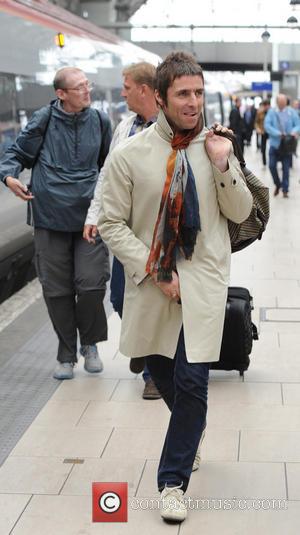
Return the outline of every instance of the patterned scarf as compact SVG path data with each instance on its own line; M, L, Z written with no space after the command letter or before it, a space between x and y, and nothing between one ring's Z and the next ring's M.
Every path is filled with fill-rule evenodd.
M158 281L170 282L172 278L172 272L176 267L176 257L179 250L185 259L191 259L196 241L197 232L201 230L199 209L199 205L194 175L187 158L186 149L193 138L201 131L202 123L192 130L174 135L171 145L173 149L168 159L167 166L167 174L164 186L157 220L155 226L151 248L146 267L146 272L150 274L157 273Z

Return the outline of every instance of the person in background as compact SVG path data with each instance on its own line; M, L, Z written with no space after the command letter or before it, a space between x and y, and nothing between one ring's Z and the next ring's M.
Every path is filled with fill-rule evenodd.
M295 110L299 117L300 117L300 104L299 100L296 99L292 101L291 107Z
M267 132L265 131L264 124L264 120L267 113L270 107L270 100L266 99L261 102L256 114L255 123L255 127L257 136L260 136L260 148L262 156L262 162L265 167L267 162L266 159L266 147L268 136Z
M236 96L235 104L230 113L229 118L229 128L233 131L236 136L237 140L243 155L244 151L244 143L246 131L245 121L241 114L241 107L242 103L240 98Z
M247 105L245 110L244 113L245 133L245 141L248 147L249 146L251 145L251 140L254 127L256 112L254 105L253 104L251 105Z
M264 128L269 137L269 168L275 185L274 196L278 195L281 188L283 193L283 198L288 198L289 184L289 177L291 158L291 154L284 155L280 153L279 148L282 136L289 134L297 138L300 132L300 122L299 118L293 109L290 108L287 103L287 98L285 94L278 94L276 101L278 107L269 109L264 120ZM280 180L277 168L278 162L282 162L282 180Z
M56 365L53 376L57 379L73 379L73 366L77 361L77 330L80 337L80 354L85 358L84 367L87 372L98 373L102 371L103 364L98 353L96 343L107 339L107 322L103 302L110 273L108 250L98 233L91 245L82 238L84 222L97 180L99 171L107 155L111 139L111 128L108 116L91 108L91 84L82 70L70 66L58 70L53 81L57 99L50 105L35 112L12 146L7 150L0 163L0 178L12 192L22 200L29 201L33 216L27 222L34 225L34 235L36 270L43 289L43 293L50 318L59 341ZM30 189L17 178L24 168L32 168Z
M124 81L122 95L126 100L128 108L134 113L119 123L114 133L110 148L110 152L121 142L145 129L156 121L158 110L154 94L156 70L152 64L145 62L141 62L136 64L131 65L124 69L123 73ZM94 196L87 214L83 235L86 240L92 242L97 233L97 224L99 216L101 197L101 185L107 166L108 160L100 173ZM111 282L111 293L110 298L114 309L122 319L125 281L124 269L120 261L115 256L113 262ZM142 395L143 399L159 399L161 396L154 383L147 368L145 358L132 358L130 361L130 368L133 373L139 373L143 372L143 377L145 384L144 390Z
M245 183L239 163L233 153L230 141L205 128L203 119L204 83L202 69L193 56L182 52L176 52L168 55L157 69L156 96L160 109L156 123L114 149L110 157L102 188L102 198L98 228L105 241L124 266L126 281L120 347L122 354L130 356L145 356L151 376L171 412L169 424L158 469L158 486L162 501L161 515L164 520L181 522L186 518L187 510L183 497L188 485L199 445L206 425L208 379L210 363L219 359L230 271L231 248L228 230L227 218L235 222L241 222L249 216L253 202L252 196Z

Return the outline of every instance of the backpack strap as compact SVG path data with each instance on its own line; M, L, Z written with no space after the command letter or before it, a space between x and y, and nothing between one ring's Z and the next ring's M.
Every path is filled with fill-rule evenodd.
M42 136L43 140L40 147L38 152L35 157L35 158L34 162L32 166L33 168L37 161L41 151L44 144L45 137L46 135L52 114L52 107L50 103L45 109L47 112L47 114L43 115L42 119L38 125Z
M111 140L111 127L110 122L108 116L99 110L95 110L98 116L99 121L100 125L101 143L99 151L98 159L97 160L99 172L102 167L106 158L108 153Z
M52 107L50 103L45 109L47 112L47 114L43 115L42 119L38 126L39 126L40 131L43 138L43 140L39 149L38 153L36 154L34 162L32 166L32 170L35 165L38 159L43 146L46 134L50 121L52 113ZM27 224L31 226L34 226L32 206L30 199L27 203ZM31 174L30 182L27 186L29 190L31 190L32 180L32 171Z

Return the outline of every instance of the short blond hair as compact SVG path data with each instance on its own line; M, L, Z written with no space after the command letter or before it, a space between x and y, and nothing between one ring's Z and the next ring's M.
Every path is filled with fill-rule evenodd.
M140 62L138 63L132 64L124 68L123 72L123 76L129 75L137 85L145 84L153 90L155 89L156 71L155 66L147 62Z

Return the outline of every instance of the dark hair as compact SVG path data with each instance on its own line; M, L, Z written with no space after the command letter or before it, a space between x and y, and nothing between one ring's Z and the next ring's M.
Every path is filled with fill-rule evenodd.
M141 62L132 64L124 68L123 72L123 76L129 75L137 85L141 85L145 84L153 90L155 89L156 71L156 67L148 62Z
M56 72L53 82L53 85L55 90L60 89L65 89L67 76L69 74L73 74L79 72L84 72L80 69L75 67L63 67Z
M204 82L203 72L201 67L194 57L193 55L183 52L171 52L162 63L158 65L156 72L156 88L161 98L166 105L167 103L167 93L168 89L172 84L175 79L184 76L200 76Z

